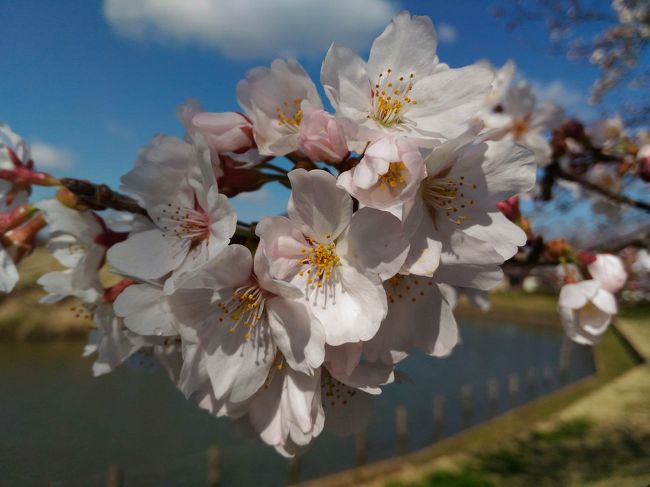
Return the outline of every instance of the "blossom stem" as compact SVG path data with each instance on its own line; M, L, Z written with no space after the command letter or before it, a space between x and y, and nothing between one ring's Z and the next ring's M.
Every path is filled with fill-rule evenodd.
M284 175L289 174L287 170L281 167L276 165L269 162L265 162L260 165L261 168L265 168L276 171L277 172Z
M291 161L294 165L294 168L302 168L307 170L318 169L314 162L310 159L306 155L299 151L295 151L285 155L285 157Z
M95 210L103 210L110 209L148 216L146 210L139 205L135 199L112 190L107 185L92 183L88 181L71 178L62 178L60 181L62 186L71 192L78 196L80 202L89 208Z

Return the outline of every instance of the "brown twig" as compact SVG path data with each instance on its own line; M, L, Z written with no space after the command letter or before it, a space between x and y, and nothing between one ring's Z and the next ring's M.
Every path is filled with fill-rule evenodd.
M294 168L300 168L308 170L317 169L317 167L312 160L300 151L296 151L289 153L284 156L294 164Z
M570 174L562 169L558 165L555 169L555 174L557 178L574 182L589 190L597 193L615 202L637 208L650 213L650 203L633 199L625 195L614 192L608 189L584 179L578 176Z
M147 211L137 203L135 199L117 192L111 189L105 184L96 184L88 181L71 178L64 178L59 181L64 187L75 194L84 205L94 210L103 210L110 209L148 216Z

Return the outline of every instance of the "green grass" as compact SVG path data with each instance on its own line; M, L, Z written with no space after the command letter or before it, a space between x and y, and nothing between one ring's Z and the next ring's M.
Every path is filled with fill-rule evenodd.
M630 475L650 475L650 463L645 461L650 455L650 433L619 427L592 434L595 425L584 419L577 419L561 423L551 431L535 431L503 447L493 448L475 455L464 462L457 471L440 470L429 473L417 482L390 482L385 487L524 487L533 486L548 487L576 485L586 485L609 477L615 473L623 471Z
M497 487L493 481L478 473L467 471L457 471L439 470L427 475L422 481L414 483L393 482L386 484L386 487Z

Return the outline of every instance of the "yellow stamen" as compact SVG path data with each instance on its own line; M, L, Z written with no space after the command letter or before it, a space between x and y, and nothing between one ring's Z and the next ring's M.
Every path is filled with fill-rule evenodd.
M401 160L396 162L391 162L387 172L379 177L379 181L380 187L385 189L387 187L392 188L396 188L397 186L405 184L405 178L401 172L407 170L405 165Z

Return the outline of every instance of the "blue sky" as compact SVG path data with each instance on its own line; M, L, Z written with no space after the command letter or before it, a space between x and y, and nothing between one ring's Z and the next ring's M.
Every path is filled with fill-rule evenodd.
M182 135L182 129L175 117L175 107L187 98L198 98L208 111L236 110L235 86L248 69L288 54L296 55L316 81L327 45L334 40L366 54L374 37L383 30L392 13L403 9L432 18L439 31L439 58L453 66L462 66L484 58L498 65L513 57L523 75L537 86L543 98L555 100L580 115L593 115L594 109L587 106L586 97L595 72L591 67L546 54L548 36L542 24L532 24L514 32L507 32L503 22L488 15L489 0L446 1L334 0L327 2L307 0L192 0L86 0L23 0L2 2L3 29L0 53L3 68L0 83L0 119L37 145L41 166L57 175L72 175L117 187L120 175L129 170L139 148L157 133ZM258 195L239 198L236 203L243 219L258 218L264 214L283 211L287 202L280 188L270 188Z

